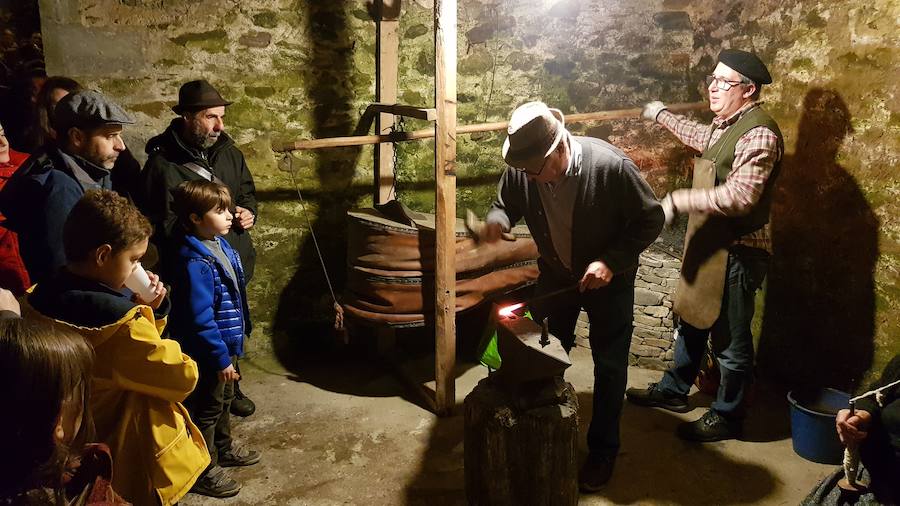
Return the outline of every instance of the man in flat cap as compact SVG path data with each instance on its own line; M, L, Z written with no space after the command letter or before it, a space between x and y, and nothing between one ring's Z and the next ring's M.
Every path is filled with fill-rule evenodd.
M565 129L563 113L540 102L531 102L518 107L512 115L502 153L508 167L501 177L497 198L478 233L478 241L497 241L523 217L538 247L540 272L535 297L571 286L570 291L543 301L530 308L537 322L549 317L549 329L569 351L575 343L574 329L582 307L591 319L589 338L594 362L593 416L587 438L590 453L579 478L580 488L586 492L596 491L610 479L619 446L619 425L633 324L634 284L639 254L656 239L663 226L664 214L652 191L633 162L619 149L600 139L573 136Z
M171 109L178 115L164 132L150 139L146 147L148 158L141 176L136 204L156 228L152 243L160 250L163 272L166 272L165 258L172 253L171 248L177 241L176 216L171 206L173 198L171 191L184 181L204 179L227 186L235 203L233 227L224 237L239 254L245 272L245 280L249 284L254 272L256 254L250 233L256 221L257 205L254 180L243 155L231 137L226 134L224 122L226 107L232 103L225 100L217 90L204 79L186 82L179 90L178 103ZM248 416L255 411L255 404L242 393L236 381L235 386L235 399L231 406L231 413L240 416Z
M65 96L56 107L52 125L57 133L57 141L44 146L26 160L0 194L0 211L8 218L4 226L18 232L21 253L32 282L38 283L46 279L66 263L62 240L63 226L73 206L90 189L111 189L110 173L119 155L125 148L121 134L125 125L134 123L131 117L119 106L96 91L84 90Z
M783 155L783 138L777 124L762 108L759 101L762 85L771 83L772 79L766 67L754 53L730 49L722 51L713 73L706 78L711 109L715 115L712 125L704 125L667 111L662 102L651 102L644 107L643 116L664 126L684 143L702 153L694 162L693 188L676 190L662 200L668 225L677 214L689 214L681 274L673 308L680 320L676 331L675 362L658 383L652 383L646 389L628 388L627 399L638 405L664 408L676 412L689 412L687 396L706 354L708 341L711 335L720 378L716 400L699 420L679 425L676 433L685 440L705 442L741 437L746 395L753 375L754 351L751 323L754 311L754 297L766 274L771 250L769 219L773 189Z

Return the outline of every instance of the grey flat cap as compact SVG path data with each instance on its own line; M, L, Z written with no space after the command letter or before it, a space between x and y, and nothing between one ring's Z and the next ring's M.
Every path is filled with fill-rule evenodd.
M98 92L91 90L82 90L65 96L57 105L53 113L53 127L61 134L73 127L84 128L93 128L105 125L120 125L133 124L134 120L119 106Z

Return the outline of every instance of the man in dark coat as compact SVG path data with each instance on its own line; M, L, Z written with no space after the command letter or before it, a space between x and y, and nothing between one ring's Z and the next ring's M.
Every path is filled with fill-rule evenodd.
M205 80L185 83L179 91L179 103L172 108L179 117L173 120L165 131L148 142L146 149L149 158L143 170L137 204L155 227L154 244L160 249L164 259L176 219L171 207L172 198L171 191L184 181L203 179L214 181L227 187L236 206L234 226L225 238L240 255L248 283L253 276L256 254L249 231L255 224L257 209L254 181L242 153L224 130L225 107L231 105Z
M234 223L229 233L223 237L240 255L247 284L251 280L254 271L256 254L249 231L256 224L257 206L254 181L244 157L232 138L224 132L224 116L229 103L206 80L197 80L183 84L179 91L179 102L171 109L180 116L173 120L165 131L148 142L146 149L149 158L142 173L136 203L143 213L149 218L155 229L152 241L159 250L164 273L166 269L166 257L173 253L173 228L177 226L177 218L172 209L172 190L184 181L204 179L224 185L229 189L234 203ZM240 390L236 381L231 413L240 416L247 416L253 413L255 406Z
M562 112L538 101L519 106L512 114L503 151L503 158L509 166L501 177L497 198L487 216L485 226L478 232L480 241L496 241L520 219L524 219L537 245L540 272L534 297L572 287L568 291L529 307L537 322L549 317L549 329L569 351L575 343L574 329L581 309L586 311L590 319L589 339L594 362L593 414L587 436L589 455L582 469L578 484L583 492L595 492L610 480L619 447L619 423L627 377L628 357L633 327L634 284L640 253L658 237L665 219L662 208L636 166L622 151L600 139L573 136L565 128Z
M38 283L48 278L66 262L62 241L62 228L72 208L88 189L110 189L112 185L110 173L120 154L125 148L121 135L124 125L134 123L125 111L96 91L85 90L65 96L57 106L54 118L54 127L58 133L58 140L45 146L28 158L0 192L0 211L7 219L4 226L18 233L21 255L32 282Z

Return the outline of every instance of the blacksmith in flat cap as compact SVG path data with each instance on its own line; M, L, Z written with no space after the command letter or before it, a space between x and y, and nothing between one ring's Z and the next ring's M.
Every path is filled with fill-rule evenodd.
M710 108L715 115L712 125L701 124L668 111L662 101L651 102L644 107L643 116L664 126L686 144L701 153L695 158L692 188L673 191L662 200L668 224L679 214L689 214L681 276L675 295L674 310L680 318L674 363L661 380L645 389L630 388L626 393L629 400L638 405L660 407L679 413L691 410L686 397L704 358L710 331L726 337L727 345L716 353L720 383L716 399L700 420L679 425L677 434L684 439L704 442L735 438L741 435L748 388L753 375L754 351L751 323L754 311L754 296L765 276L771 251L769 220L773 186L779 173L784 149L782 135L776 123L759 102L762 86L773 82L769 70L756 53L726 48L720 52L717 65L706 79Z

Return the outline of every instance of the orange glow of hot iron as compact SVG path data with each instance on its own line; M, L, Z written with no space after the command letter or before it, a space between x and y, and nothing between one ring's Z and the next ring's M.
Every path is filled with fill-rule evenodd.
M524 306L524 303L520 303L511 305L499 309L498 314L500 317L507 318L514 316L514 311Z

